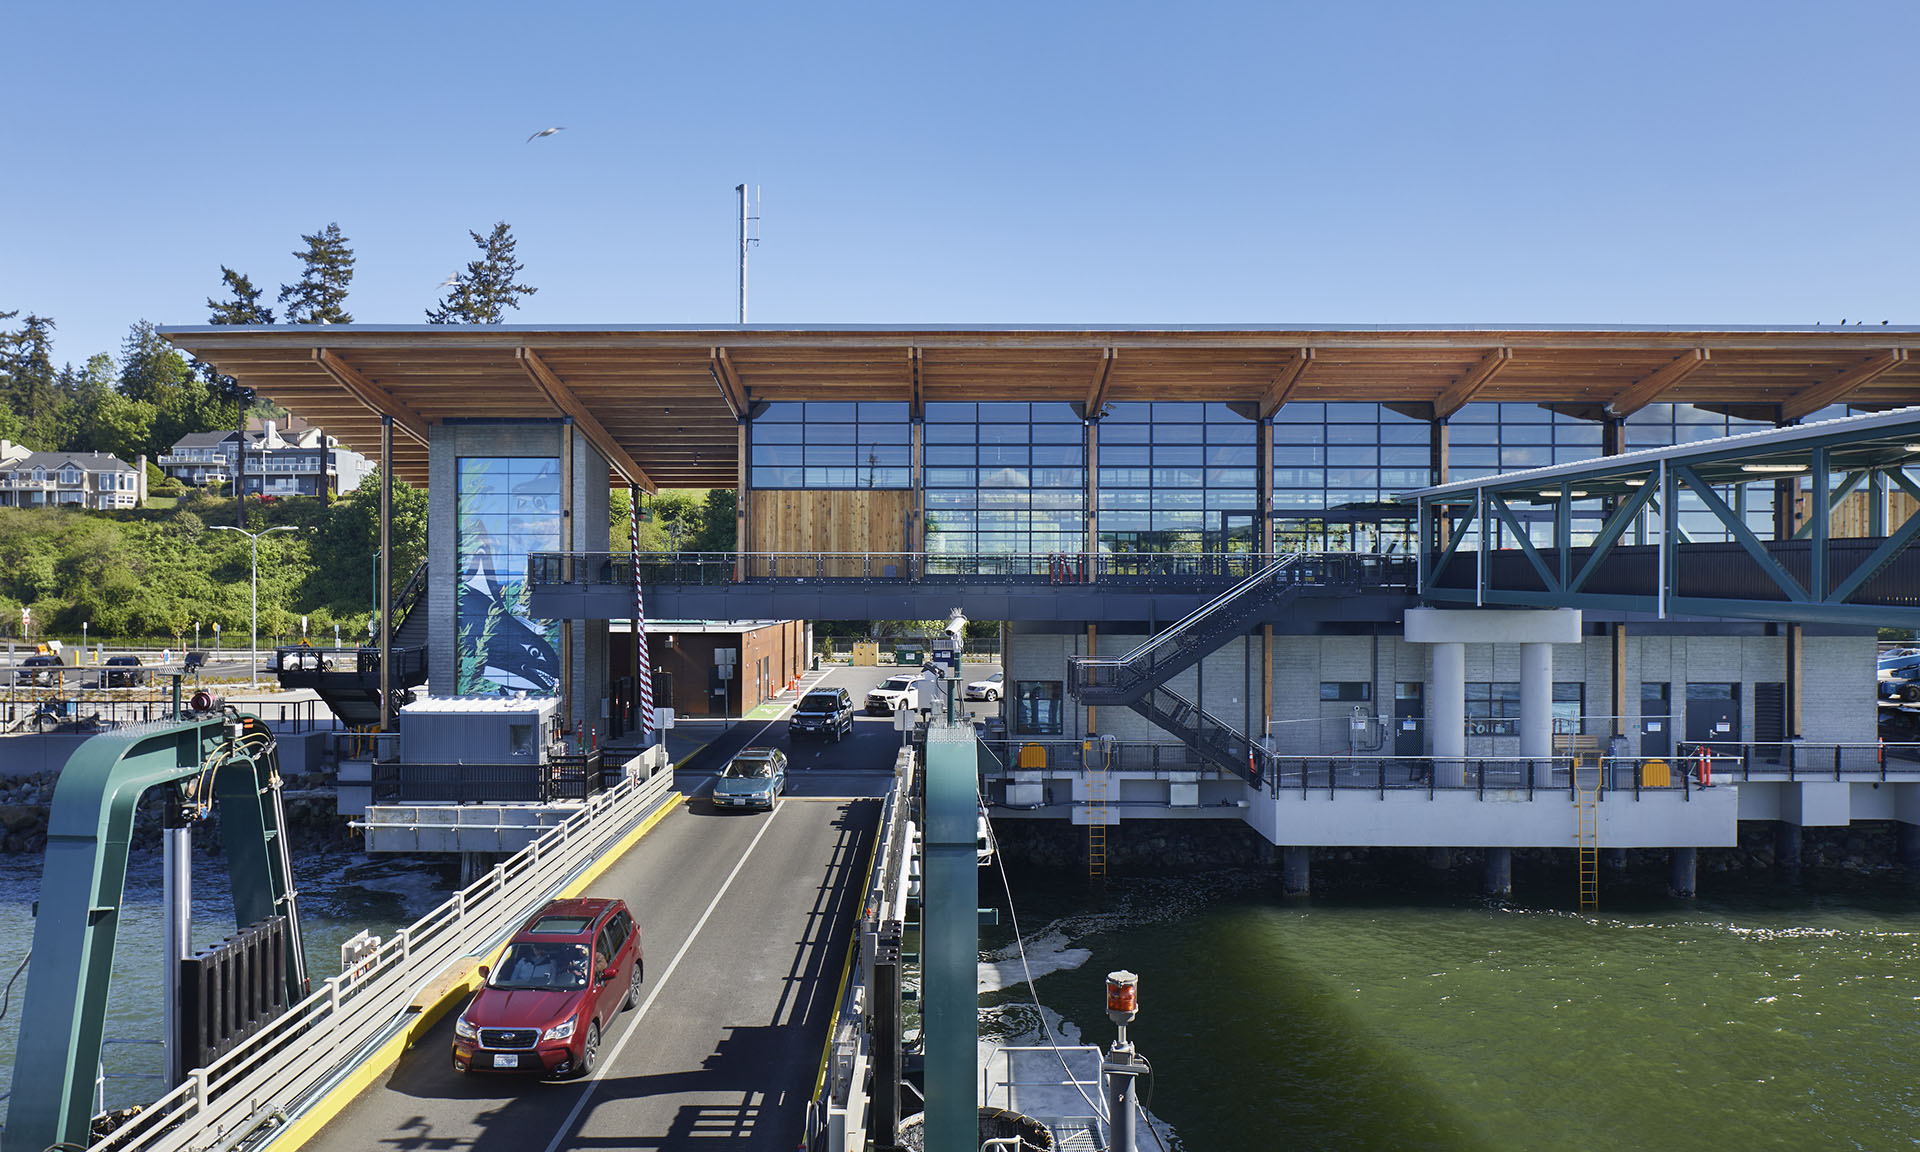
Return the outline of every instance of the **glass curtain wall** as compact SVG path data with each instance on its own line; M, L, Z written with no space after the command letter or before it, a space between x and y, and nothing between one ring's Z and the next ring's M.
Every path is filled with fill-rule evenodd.
M772 404L749 424L750 456L749 484L756 489L903 489L911 486L908 405L903 402L781 402Z
M1623 451L1677 445L1773 428L1773 421L1737 418L1683 404L1650 404L1626 417ZM1774 484L1769 482L1715 488L1718 495L1741 516L1749 528L1764 539L1773 535ZM1695 542L1724 542L1733 539L1732 534L1695 494L1683 487L1678 498L1677 521L1683 539ZM1661 516L1649 508L1634 527L1634 543L1651 543L1657 540Z
M1466 404L1448 420L1448 482L1481 478L1507 472L1600 458L1603 454L1603 427L1599 422L1569 416L1535 404L1506 402ZM1554 544L1554 501L1544 495L1537 505L1510 498L1509 507L1537 549ZM1571 515L1571 540L1577 546L1592 542L1604 522L1603 502L1575 500ZM1510 530L1503 526L1494 546L1511 547Z
M1283 551L1410 552L1414 546L1414 523L1405 510L1389 508L1395 494L1431 485L1431 423L1403 415L1383 405L1367 403L1296 403L1283 406L1273 417L1273 483L1276 550Z
M458 695L554 694L559 683L559 623L531 618L526 611L526 568L529 552L558 550L562 545L560 466L556 457L463 457L457 460L456 548L458 568L455 616L456 634L457 691Z
M985 402L931 402L925 405L925 549L930 555L963 556L1047 555L1084 552L1086 505L1085 425L1069 403Z
M1098 426L1098 544L1102 553L1219 553L1257 551L1258 463L1258 424L1223 404L1190 402L1131 402L1110 404Z

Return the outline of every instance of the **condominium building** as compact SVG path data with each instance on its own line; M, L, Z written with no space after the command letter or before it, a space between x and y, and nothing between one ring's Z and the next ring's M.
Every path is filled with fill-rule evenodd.
M88 452L36 452L0 439L0 507L32 507L60 505L99 510L131 508L144 503L146 495L144 454L131 466L110 453Z

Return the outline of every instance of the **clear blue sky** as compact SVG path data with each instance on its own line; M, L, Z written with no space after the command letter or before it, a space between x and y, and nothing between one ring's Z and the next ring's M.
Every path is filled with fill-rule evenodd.
M445 277L475 253L466 232L509 221L535 295L514 319L534 323L730 323L735 317L735 183L763 186L764 244L753 253L750 321L797 323L1808 323L1845 318L1920 324L1920 170L1911 46L1920 38L1920 3L946 4L30 4L11 9L1 90L9 116L0 203L0 307L54 316L60 360L116 349L131 322L202 323L225 263L274 293L298 274L299 235L338 221L360 259L348 306L361 323L419 323Z

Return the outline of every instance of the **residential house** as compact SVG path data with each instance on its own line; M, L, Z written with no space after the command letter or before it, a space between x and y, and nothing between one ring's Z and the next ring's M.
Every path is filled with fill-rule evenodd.
M97 510L139 507L147 495L144 454L132 466L109 453L87 452L36 452L0 439L0 507L27 507L65 505Z
M318 427L291 416L285 421L250 419L246 430L195 433L182 437L159 462L169 474L192 486L236 484L246 494L278 497L352 491L372 467L364 456L344 447Z

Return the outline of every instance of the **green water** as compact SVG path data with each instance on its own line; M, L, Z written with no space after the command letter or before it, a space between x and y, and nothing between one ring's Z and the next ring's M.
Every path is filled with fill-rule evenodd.
M1102 899L1075 883L1014 879L1040 1000L1092 1043L1107 1044L1113 1031L1101 1012L1104 973L1123 966L1141 974L1142 1013L1131 1034L1158 1071L1149 1108L1189 1152L1285 1149L1707 1149L1910 1148L1920 1143L1920 888L1894 879L1817 881L1794 887L1702 876L1709 895L1686 902L1628 888L1611 892L1599 914L1521 903L1492 908L1466 891L1422 877L1404 894L1391 883L1300 903L1281 900L1268 875L1248 873L1193 880L1115 881ZM1017 987L982 996L990 1010L1028 997ZM1517 890L1554 891L1551 878L1516 875ZM1004 929L982 945L994 948L1012 939Z

